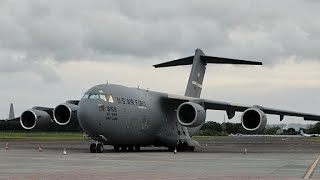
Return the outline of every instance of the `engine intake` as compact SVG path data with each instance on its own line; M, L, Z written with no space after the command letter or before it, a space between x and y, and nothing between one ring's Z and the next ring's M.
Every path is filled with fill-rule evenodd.
M180 124L187 127L196 127L204 123L206 118L206 112L204 108L200 105L192 102L185 102L178 107L177 114L177 118Z
M63 104L61 104L56 107L53 112L54 120L57 124L62 125L66 125L70 123L71 121L76 120L77 120L77 112L78 106L73 104L65 103Z
M249 131L263 131L266 125L267 121L267 119L265 113L261 110L257 108L250 108L245 111L244 112L242 116L241 121L243 128Z
M43 128L45 127L52 122L52 120L50 116L47 112L39 110L34 109L31 109L24 111L20 117L20 123L23 128L27 130L30 130L36 128Z

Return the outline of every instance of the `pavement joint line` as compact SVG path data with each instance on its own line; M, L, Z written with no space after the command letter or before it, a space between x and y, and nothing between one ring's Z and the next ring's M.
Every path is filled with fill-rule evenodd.
M315 161L313 163L308 170L303 179L306 180L310 179L316 167L319 162L320 158L320 154L319 154Z

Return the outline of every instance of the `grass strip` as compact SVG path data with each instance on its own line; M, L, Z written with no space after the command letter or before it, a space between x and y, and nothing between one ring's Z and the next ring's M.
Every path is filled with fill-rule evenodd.
M0 133L0 139L12 139L31 140L84 140L84 138L82 134L78 133L72 134L74 133L61 133L57 134L51 133Z
M193 136L192 138L196 140L207 140L210 141L208 140L212 141L213 140L226 139L227 136Z

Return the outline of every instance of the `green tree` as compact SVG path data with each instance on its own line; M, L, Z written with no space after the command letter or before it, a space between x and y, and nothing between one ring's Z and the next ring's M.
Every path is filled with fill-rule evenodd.
M241 123L232 123L228 122L227 124L226 122L226 130L230 135L231 133L234 134L240 133L242 134L246 134L250 133L250 131L246 131L242 126Z
M320 122L319 122L315 124L311 126L311 127L307 132L307 133L314 134L320 134Z
M283 134L290 135L295 135L296 133L295 129L294 128L290 128L287 130L285 130Z
M207 122L203 125L202 129L207 130L214 130L220 132L222 131L222 127L221 124L217 123L218 122L209 121Z
M221 135L222 133L222 128L221 124L217 123L218 122L209 121L207 122L205 122L205 123L202 127L199 133L199 135L206 136L214 136Z
M276 134L279 129L281 129L281 128L277 126L275 127L270 127L265 129L265 134L274 135Z

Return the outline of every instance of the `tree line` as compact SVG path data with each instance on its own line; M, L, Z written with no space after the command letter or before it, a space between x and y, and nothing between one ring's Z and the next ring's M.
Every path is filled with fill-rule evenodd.
M199 135L204 136L220 136L232 134L258 134L277 135L275 134L284 135L293 135L298 134L294 128L290 128L286 130L279 131L277 131L283 129L279 126L275 126L271 127L267 126L264 131L259 132L255 131L248 131L243 128L241 124L242 123L229 123L231 122L223 123L219 123L211 121L209 121L204 124L199 133ZM317 123L313 125L310 125L309 129L303 130L307 133L314 134L320 134L320 122Z
M45 127L43 127L40 129L34 128L36 129L29 130L25 130L21 125L19 120L6 121L2 120L4 121L0 121L0 131L5 132L80 132L82 131L80 126L78 122L73 122L67 125L63 126L61 126L53 122L49 124Z

